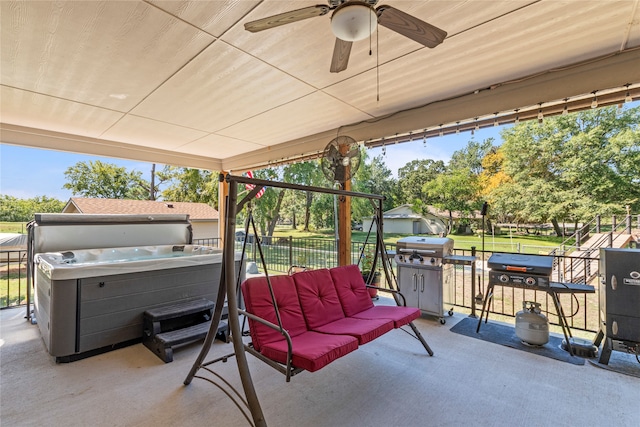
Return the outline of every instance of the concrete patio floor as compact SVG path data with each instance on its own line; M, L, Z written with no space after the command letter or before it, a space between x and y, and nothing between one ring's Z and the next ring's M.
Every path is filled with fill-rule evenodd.
M431 319L418 319L415 323L436 354L430 358L417 341L402 331L392 331L315 373L302 372L286 384L283 375L247 354L251 373L267 423L271 426L521 426L638 425L640 418L640 378L601 369L588 362L578 366L452 333L449 329L467 314L455 313L444 326ZM24 307L0 311L0 393L0 425L6 426L245 426L247 421L226 395L211 383L196 378L189 386L182 385L200 349L200 344L187 346L175 351L173 363L165 364L141 344L131 346L71 363L57 364L46 351L38 329L26 321ZM216 363L213 368L241 391L236 363L233 357L226 363ZM207 360L232 352L232 345L216 342Z

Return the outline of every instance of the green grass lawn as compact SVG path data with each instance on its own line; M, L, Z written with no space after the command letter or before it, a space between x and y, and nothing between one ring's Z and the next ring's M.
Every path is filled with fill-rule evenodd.
M26 224L28 223L22 222L8 222L0 221L0 233L13 233L26 234L27 230Z
M550 249L558 246L564 239L560 237L536 235L521 235L513 233L511 236L507 235L494 236L488 235L484 235L484 242L485 250L492 251L515 252L519 247L522 252L528 252L532 253L543 252L548 248ZM332 240L336 238L333 230L320 230L307 232L300 230L294 230L289 227L280 226L275 229L274 236L279 237L287 237L291 236L295 239L306 238L325 239ZM457 249L464 249L468 250L474 245L478 251L482 249L482 237L477 235L449 235L455 242L454 247ZM409 236L405 234L389 233L385 233L384 238L385 243L392 245L396 245L397 239ZM352 231L352 242L364 242L368 233L359 231ZM372 236L369 241L374 244L375 238Z

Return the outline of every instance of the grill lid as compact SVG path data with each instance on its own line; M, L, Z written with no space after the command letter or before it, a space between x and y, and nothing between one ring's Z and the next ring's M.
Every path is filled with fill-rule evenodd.
M396 245L397 253L400 254L409 254L413 252L416 252L421 255L425 255L433 257L444 257L452 254L453 252L454 241L449 238L423 237L419 236L409 236L398 240Z
M551 256L532 255L520 254L511 254L495 253L487 260L487 266L493 270L504 271L525 272L535 274L550 275L553 268L553 257Z

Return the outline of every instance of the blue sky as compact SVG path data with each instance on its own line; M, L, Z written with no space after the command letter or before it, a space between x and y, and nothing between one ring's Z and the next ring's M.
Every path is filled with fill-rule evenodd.
M141 171L145 179L149 179L151 167L150 163L46 150L0 144L0 194L21 198L32 198L38 196L49 196L66 202L73 194L62 187L66 182L64 172L78 162L99 160L127 168L129 171L134 170ZM425 147L422 141L386 146L385 162L388 168L396 175L398 169L410 161L418 159L449 160L453 152L464 147L471 138L480 141L491 137L495 138L497 144L501 143L500 132L503 127L492 127L476 131L473 137L469 132L428 139ZM383 154L380 147L369 151L370 158Z

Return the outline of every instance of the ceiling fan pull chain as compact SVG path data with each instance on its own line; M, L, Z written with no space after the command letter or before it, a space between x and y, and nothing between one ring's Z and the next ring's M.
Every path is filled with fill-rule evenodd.
M372 33L371 24L371 20L369 20L369 33L370 45L369 54L371 57L372 53ZM377 19L376 21L376 26L377 24Z
M377 31L376 33L376 76L377 84L376 82L377 90L377 102L379 102L380 98L380 94L379 73L379 35Z

